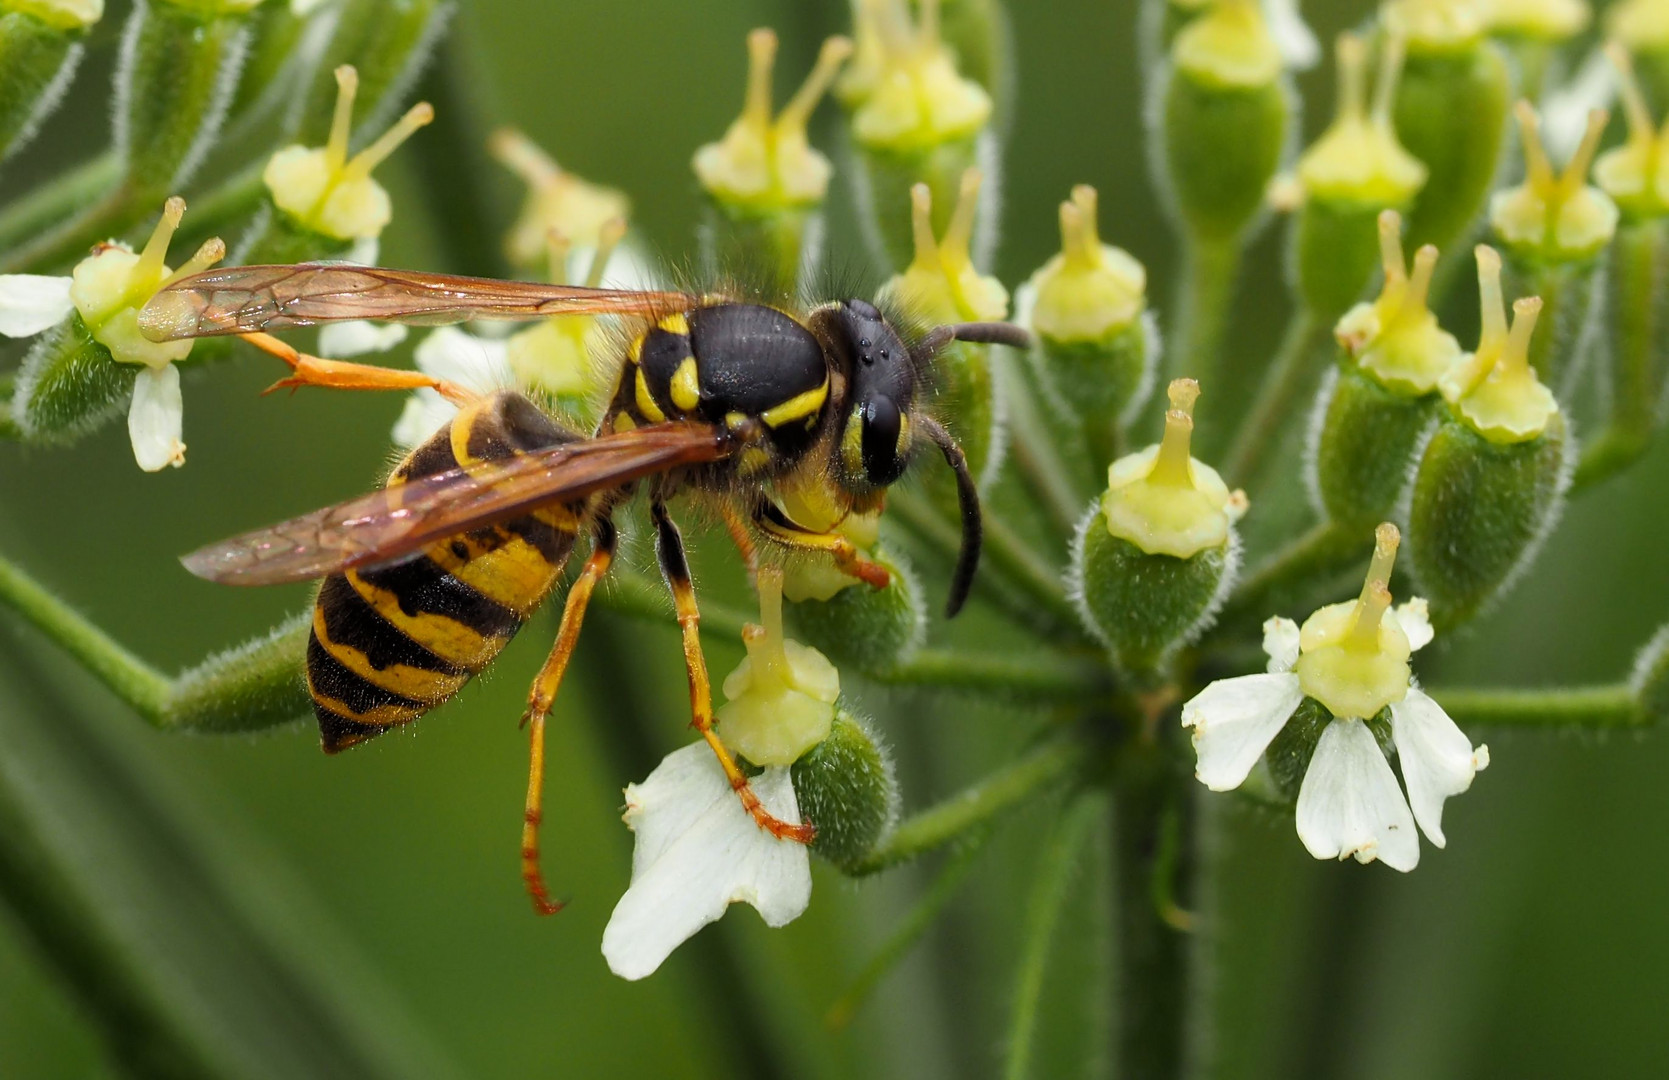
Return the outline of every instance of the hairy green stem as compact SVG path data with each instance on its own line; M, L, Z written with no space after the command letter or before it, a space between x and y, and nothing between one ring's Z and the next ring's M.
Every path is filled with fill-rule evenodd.
M1046 512L1060 540L1064 541L1072 536L1084 511L1086 497L1062 457L1057 443L1047 436L1062 425L1046 418L1039 407L1029 373L1030 366L1010 355L1004 357L1003 378L1010 417L1008 427L1010 442L1016 465L1026 482L1022 488L1035 504Z
M1021 655L979 653L923 648L899 665L874 675L875 680L888 685L925 687L1036 700L1068 702L1100 699L1112 692L1110 671L1098 665L1077 661L1051 653L1029 653Z
M1035 867L1022 930L1022 944L1007 1042L1007 1055L1003 1074L1006 1080L1022 1080L1033 1075L1032 1056L1047 966L1062 908L1094 818L1104 810L1104 799L1084 796L1066 807L1056 822Z
M871 874L909 860L958 839L1013 806L1039 793L1082 766L1089 752L1076 738L1066 737L1043 744L1010 765L990 775L959 794L902 822L868 857L849 871L855 876Z
M1167 353L1168 378L1191 377L1203 384L1209 392L1214 385L1221 358L1226 330L1232 308L1242 246L1241 238L1205 239L1195 237L1186 241L1177 293L1176 317L1171 324L1175 337Z
M1457 723L1489 726L1625 728L1649 726L1656 721L1642 706L1633 688L1626 684L1556 689L1425 688Z
M1276 354L1224 460L1223 475L1232 483L1249 484L1254 481L1265 454L1273 450L1282 426L1288 421L1292 404L1313 376L1313 360L1330 329L1327 323L1301 307L1292 316Z
M1218 618L1218 626L1236 628L1248 617L1260 620L1272 613L1271 606L1290 588L1308 579L1325 576L1344 567L1368 549L1369 541L1355 532L1331 522L1322 522L1300 535L1255 568L1236 585Z

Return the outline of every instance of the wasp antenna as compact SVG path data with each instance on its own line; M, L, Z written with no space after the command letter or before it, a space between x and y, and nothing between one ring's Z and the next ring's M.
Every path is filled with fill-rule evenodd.
M917 428L926 434L940 449L956 476L962 528L961 548L953 573L946 605L946 618L952 618L961 610L968 596L978 567L983 539L982 513L978 491L967 465L965 454L953 437L942 425L929 418L913 418Z
M1032 335L1026 329L1009 322L992 321L952 324L943 328L948 331L951 338L958 341L1001 345L1017 349L1029 349L1033 343Z

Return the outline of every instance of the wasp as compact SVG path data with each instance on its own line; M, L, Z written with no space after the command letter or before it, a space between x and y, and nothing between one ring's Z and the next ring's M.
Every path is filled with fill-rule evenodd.
M720 500L728 520L788 549L819 554L870 585L885 586L886 570L862 560L844 536L794 521L771 496L772 491L811 483L846 513L875 510L920 448L936 447L956 475L962 534L946 615L959 611L974 580L982 539L980 500L958 443L923 407L935 353L954 340L1025 346L1026 332L1004 322L939 326L909 342L894 321L861 298L830 302L801 313L721 294L568 287L323 263L223 268L184 278L156 294L139 315L142 331L156 341L235 334L286 362L293 372L277 386L353 389L433 388L460 408L449 424L403 458L379 491L203 548L181 559L188 571L217 583L260 585L320 579L304 666L325 752L334 753L416 719L449 698L492 660L553 590L582 533L590 553L570 586L553 648L530 689L523 723L530 728L530 769L523 824L522 876L538 911L556 912L538 868L546 721L579 635L588 602L616 556L616 512L644 485L660 563L681 629L693 719L755 823L778 837L810 843L815 825L783 822L766 811L714 728L710 682L699 638L699 613L681 534L667 507L679 496L696 492ZM569 429L513 389L480 395L421 373L331 360L299 352L267 331L356 318L432 325L478 319L519 320L578 314L620 316L626 326L613 392L596 432L588 437Z

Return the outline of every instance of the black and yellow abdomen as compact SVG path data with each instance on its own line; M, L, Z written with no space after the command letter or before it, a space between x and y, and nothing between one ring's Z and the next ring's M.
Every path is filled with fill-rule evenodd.
M584 502L550 507L432 545L416 557L391 566L334 574L325 579L318 595L307 654L307 677L326 752L333 753L416 718L452 696L499 652L552 589L576 540ZM450 424L414 450L393 470L388 486L478 462L499 460L575 438L518 393L500 392L460 412Z

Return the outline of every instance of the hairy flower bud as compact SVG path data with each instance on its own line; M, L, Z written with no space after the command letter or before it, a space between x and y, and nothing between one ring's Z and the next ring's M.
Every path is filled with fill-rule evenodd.
M1238 563L1238 543L1232 526L1247 509L1244 493L1230 492L1214 469L1189 456L1193 406L1199 391L1193 380L1179 379L1169 387L1170 405L1162 442L1115 461L1108 470L1109 488L1080 525L1073 547L1073 590L1085 621L1110 648L1120 666L1131 672L1158 672L1174 650L1205 628L1231 583Z
M5 0L0 5L0 162L27 142L39 128L42 120L56 108L73 77L83 52L81 41L89 27L102 17L104 0Z
M792 764L791 776L801 813L818 829L810 849L842 870L854 868L871 852L896 821L900 802L894 768L886 747L872 731L869 722L840 707L827 737Z

